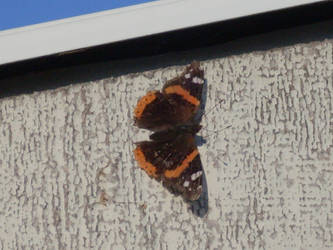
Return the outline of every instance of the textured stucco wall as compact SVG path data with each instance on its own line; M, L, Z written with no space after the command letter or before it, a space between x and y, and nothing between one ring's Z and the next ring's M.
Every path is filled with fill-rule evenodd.
M271 50L254 52L201 61L208 85L207 92L206 111L212 110L203 118L201 135L207 140L199 149L205 172L207 189L203 199L193 205L185 204L181 198L172 195L138 168L132 156L133 142L143 139L148 133L132 126L132 112L138 98L149 90L161 88L165 80L182 72L184 65L168 67L123 75L51 90L0 99L0 249L222 249L326 249L332 249L333 245L333 83L332 40L304 44L296 44ZM215 105L222 99L226 100L223 104Z

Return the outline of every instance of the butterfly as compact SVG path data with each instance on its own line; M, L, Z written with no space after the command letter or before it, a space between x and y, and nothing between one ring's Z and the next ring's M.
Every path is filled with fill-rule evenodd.
M186 68L182 74L166 82L161 91L150 91L146 95L139 99L134 112L134 123L137 127L153 131L148 141L137 142L134 152L134 156L140 167L151 177L162 182L165 187L170 191L175 194L181 195L185 200L193 201L199 199L202 192L202 177L203 171L199 153L195 141L195 135L201 128L197 116L200 106L203 87L205 82L204 77L204 72L200 67L199 62L194 61Z

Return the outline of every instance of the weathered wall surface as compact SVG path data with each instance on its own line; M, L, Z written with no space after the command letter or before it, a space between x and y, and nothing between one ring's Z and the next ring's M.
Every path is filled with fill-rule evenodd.
M5 249L248 249L333 249L333 123L332 40L291 46L201 61L207 81L206 111L211 110L203 119L201 135L207 140L199 149L204 168L207 187L202 200L191 205L167 192L160 184L152 180L137 167L132 154L133 142L143 139L148 133L133 127L132 112L138 98L149 90L161 88L164 82L182 72L184 65L128 74L32 94L0 99L0 248ZM222 98L226 102L216 106Z

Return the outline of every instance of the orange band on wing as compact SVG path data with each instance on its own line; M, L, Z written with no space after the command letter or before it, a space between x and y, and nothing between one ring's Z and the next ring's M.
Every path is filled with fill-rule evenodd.
M136 118L140 118L143 112L147 105L154 101L156 98L156 91L151 91L149 92L139 100L135 109L134 114Z
M179 177L184 170L189 167L190 162L194 161L193 160L199 153L197 149L194 150L194 151L185 158L181 165L176 167L175 169L171 170L167 170L164 172L165 176L165 177L170 178L175 178Z
M150 163L146 161L145 156L140 147L138 147L134 150L134 154L135 158L139 164L140 168L141 168L146 171L147 174L152 177L157 178L156 171L156 167Z
M179 85L174 85L169 87L168 86L165 90L165 93L168 94L177 94L182 96L185 100L194 105L197 106L200 104L200 101Z

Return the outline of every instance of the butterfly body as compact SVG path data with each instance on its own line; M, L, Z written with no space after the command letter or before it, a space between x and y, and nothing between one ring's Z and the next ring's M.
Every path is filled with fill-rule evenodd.
M135 158L143 170L151 177L159 181L173 193L182 195L185 200L196 200L200 197L202 190L202 166L198 150L195 141L195 134L202 128L195 119L200 105L203 85L204 84L203 73L199 66L199 62L194 62L179 76L166 82L161 92L157 91L153 91L149 92L139 100L134 112L135 125L141 128L148 129L154 132L150 137L150 141L138 142L134 154Z
M165 130L158 131L153 133L149 138L154 141L159 141L163 142L164 141L168 141L176 139L183 135L187 134L190 135L195 136L196 133L200 131L201 127L201 125L197 124L189 124L187 125L179 125L173 128L172 128Z

